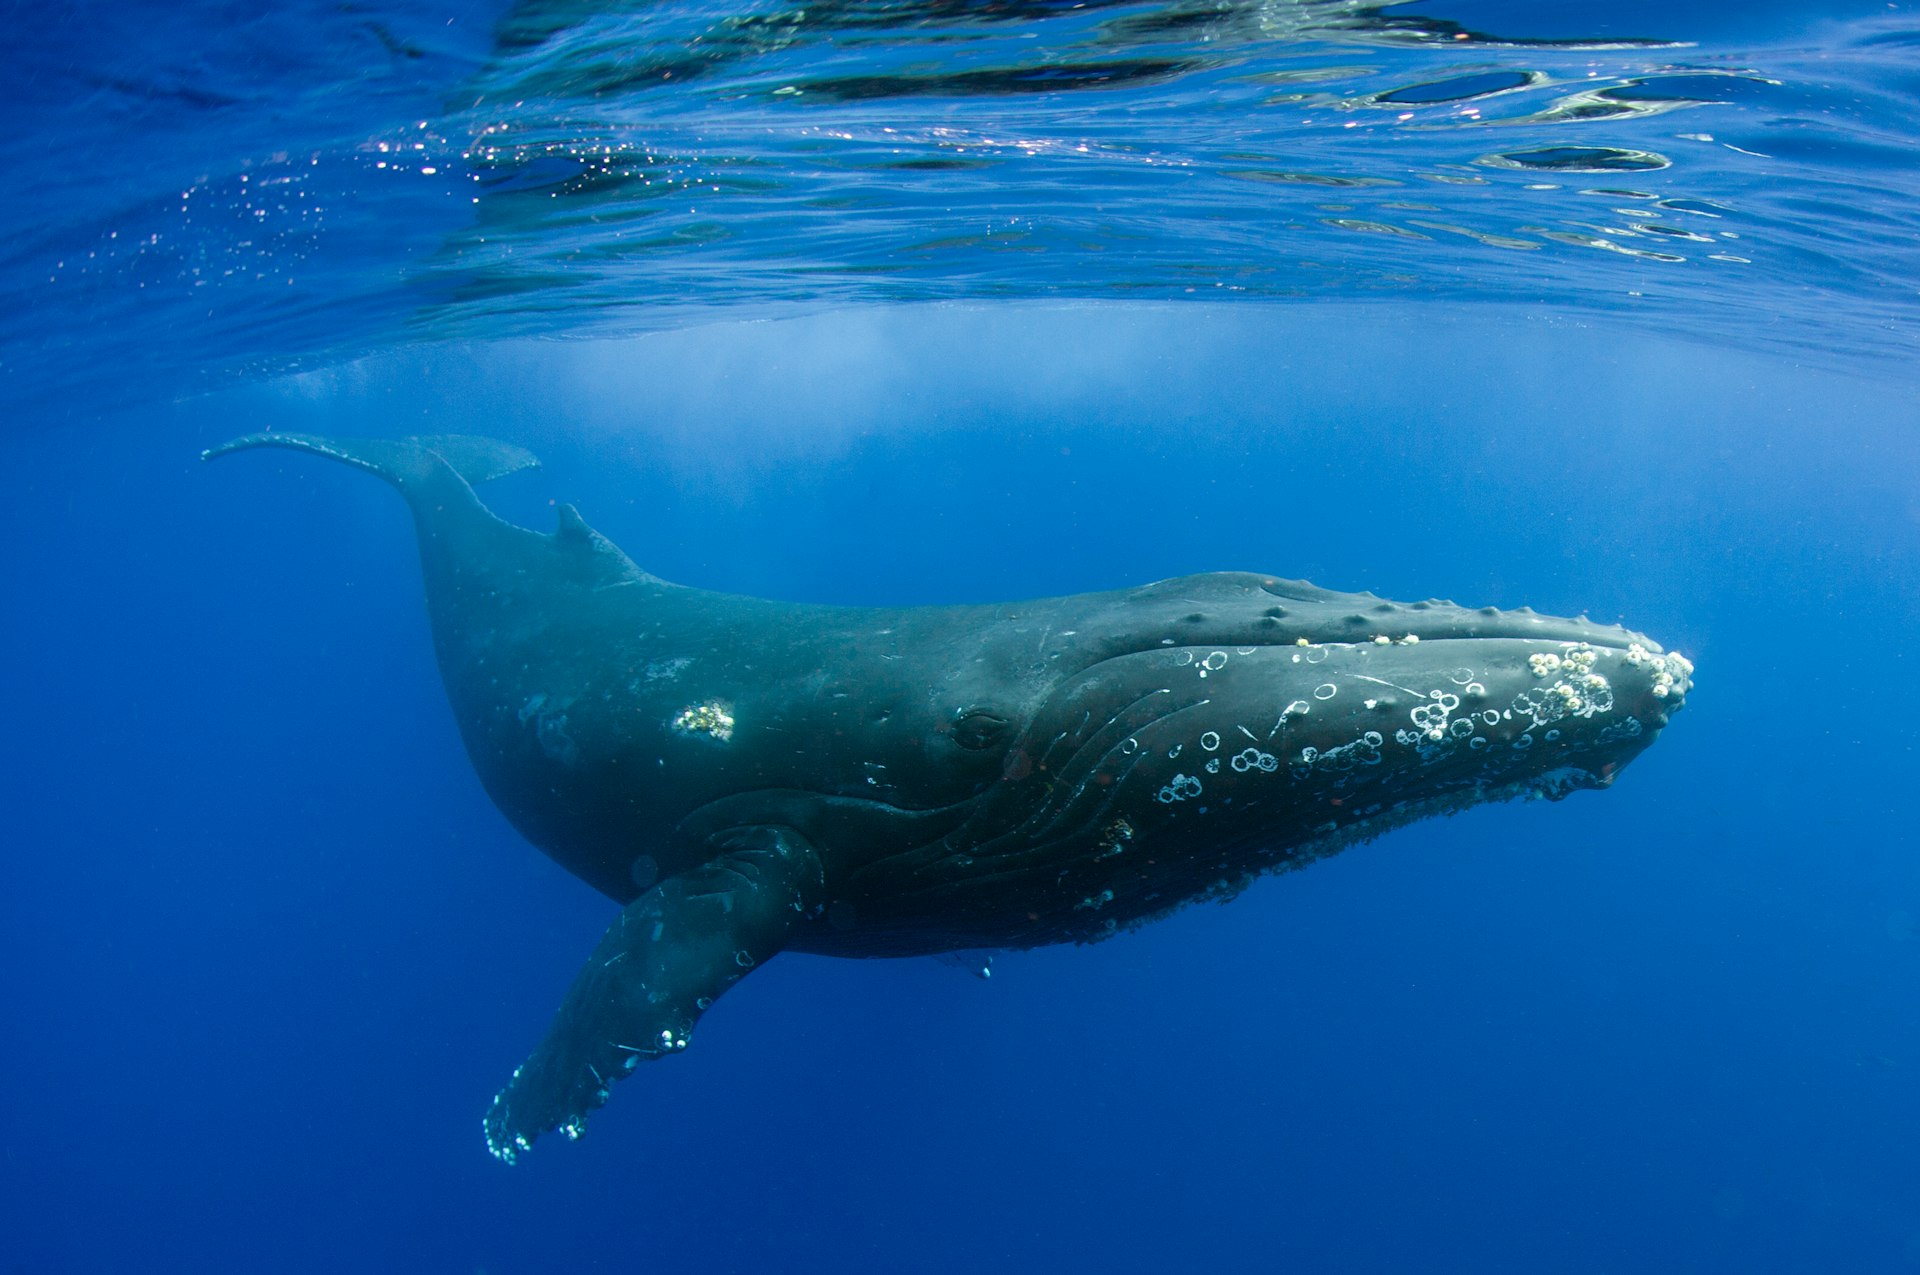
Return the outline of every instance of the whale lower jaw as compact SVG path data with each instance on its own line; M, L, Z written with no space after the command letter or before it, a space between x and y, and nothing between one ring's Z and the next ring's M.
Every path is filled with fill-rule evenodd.
M1305 840L1279 853L1254 851L1256 861L1233 875L1224 875L1197 892L1125 918L1111 917L1095 928L1009 947L1036 947L1064 941L1086 946L1147 926L1194 904L1229 902L1260 878L1296 871L1408 825L1435 817L1449 817L1475 807L1517 801L1558 800L1579 789L1605 786L1607 782L1578 767L1570 766L1525 779L1502 783L1479 783L1445 794L1414 800L1340 825L1329 822Z

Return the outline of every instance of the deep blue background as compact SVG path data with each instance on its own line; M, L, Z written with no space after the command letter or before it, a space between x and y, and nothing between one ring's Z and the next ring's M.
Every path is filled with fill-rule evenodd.
M427 349L328 374L6 436L0 504L6 887L0 893L0 1092L13 1098L0 1147L0 1271L976 1271L1896 1271L1919 1265L1919 882L1908 808L1920 698L1910 644L1920 610L1920 452L1905 373L1837 372L1507 314L1320 304L1304 309L890 309L614 342ZM623 1084L579 1145L546 1142L513 1170L485 1155L478 1117L543 1024L612 908L518 841L472 779L435 680L407 518L379 483L308 458L258 453L202 468L198 448L264 425L375 433L469 429L527 442L548 464L486 493L506 513L541 527L565 498L651 571L696 585L826 601L955 601L1095 589L1221 566L1304 575L1331 586L1628 619L1700 662L1689 709L1614 789L1428 824L1106 945L1002 957L989 984L932 962L774 961L705 1018L693 1049Z

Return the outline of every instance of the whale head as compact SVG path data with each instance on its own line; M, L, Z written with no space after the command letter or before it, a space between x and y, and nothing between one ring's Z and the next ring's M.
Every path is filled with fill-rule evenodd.
M1053 881L1046 906L1009 921L1009 943L1096 939L1198 898L1231 895L1260 873L1297 867L1418 818L1517 797L1563 798L1576 790L1608 786L1657 736L1691 691L1692 664L1641 634L1587 620L1430 601L1403 603L1259 575L1219 574L1174 580L1121 594L1097 595L1071 635L1085 634L1006 750L999 780L950 842L957 851L1000 872Z

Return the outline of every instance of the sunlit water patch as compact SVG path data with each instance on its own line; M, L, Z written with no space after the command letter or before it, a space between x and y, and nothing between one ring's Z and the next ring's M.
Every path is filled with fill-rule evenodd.
M1590 35L1562 12L1551 36L1476 16L1487 6L1302 0L1231 3L881 2L527 5L456 41L437 14L403 12L359 32L360 57L308 66L302 92L225 67L212 29L211 83L159 75L93 85L93 101L201 138L196 172L107 167L105 191L58 183L59 216L27 201L15 210L5 277L30 304L3 319L13 372L57 380L106 352L169 366L279 368L409 339L661 328L704 316L856 302L1009 298L1287 299L1366 295L1409 300L1504 301L1617 315L1673 332L1845 354L1909 352L1920 226L1910 54L1920 26L1898 10L1747 46L1698 37L1684 11L1627 33L1596 11ZM37 162L14 140L16 169Z

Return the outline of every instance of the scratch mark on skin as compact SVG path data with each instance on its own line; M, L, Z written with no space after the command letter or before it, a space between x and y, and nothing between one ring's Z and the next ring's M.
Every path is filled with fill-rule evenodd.
M1249 739L1257 743L1260 742L1256 736L1243 725L1236 724L1236 728Z
M1368 675L1355 673L1350 673L1346 675L1358 680L1371 682L1399 690L1411 695L1424 698L1426 693L1379 678Z

